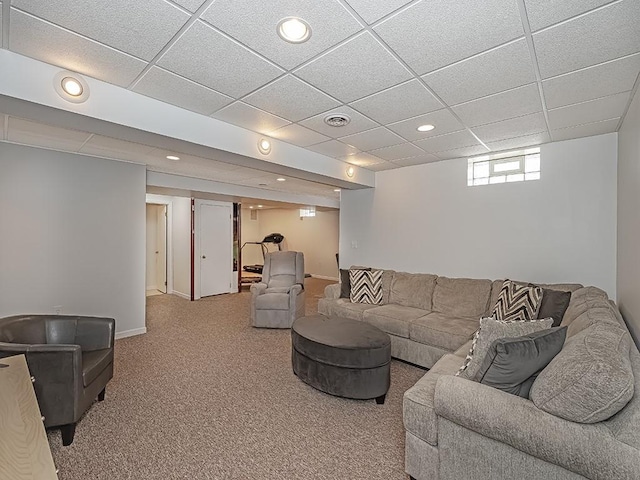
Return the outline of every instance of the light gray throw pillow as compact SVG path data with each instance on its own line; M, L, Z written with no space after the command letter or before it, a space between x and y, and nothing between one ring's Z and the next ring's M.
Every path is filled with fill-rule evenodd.
M480 319L480 326L474 335L471 349L462 366L456 375L469 379L473 379L479 371L485 357L494 341L501 338L518 337L536 332L542 330L550 328L553 322L552 318L527 321L521 321L497 320L491 317Z
M530 390L530 398L537 407L549 413L573 422L586 423L596 423L607 419L622 409L634 395L634 378L629 355L631 340L627 331L613 323L594 324L568 339L562 350L538 376Z

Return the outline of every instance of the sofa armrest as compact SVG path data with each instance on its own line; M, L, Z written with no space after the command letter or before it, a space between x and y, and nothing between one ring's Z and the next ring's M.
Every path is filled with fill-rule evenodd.
M640 473L640 451L615 439L605 424L581 424L568 421L540 410L530 400L506 393L497 389L455 376L441 376L437 382L434 401L434 408L437 415L482 435L509 445L521 451L589 478L598 479L636 479Z
M256 297L260 295L264 294L267 288L267 284L260 282L256 283L252 283L250 287L250 291L252 295L252 297Z
M330 299L339 299L340 297L340 285L339 283L337 284L331 284L326 286L324 292L324 294L325 298Z
M93 317L79 317L77 321L75 343L81 346L82 351L89 351L113 348L114 343L115 325L115 321L113 318Z

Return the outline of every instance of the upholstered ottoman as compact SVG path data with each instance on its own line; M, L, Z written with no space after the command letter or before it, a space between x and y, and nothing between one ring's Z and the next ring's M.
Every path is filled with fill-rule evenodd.
M374 326L363 322L349 319L315 315L298 318L292 325L292 363L294 373L304 382L324 392L338 396L356 399L376 399L377 404L382 404L390 385L390 366L391 356L390 337Z

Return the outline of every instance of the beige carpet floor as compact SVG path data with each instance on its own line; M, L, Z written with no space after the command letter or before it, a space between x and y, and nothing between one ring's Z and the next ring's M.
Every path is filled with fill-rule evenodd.
M58 430L49 431L49 439L60 480L179 479L364 479L404 480L404 432L402 422L402 394L425 373L422 369L394 360L391 367L392 383L385 404L339 398L322 393L301 382L291 371L290 331L257 329L249 327L249 293L244 291L238 294L221 295L192 302L170 295L147 297L147 334L116 341L115 376L108 386L105 401L93 405L77 426L74 444L63 448ZM307 313L314 313L327 280L306 279Z

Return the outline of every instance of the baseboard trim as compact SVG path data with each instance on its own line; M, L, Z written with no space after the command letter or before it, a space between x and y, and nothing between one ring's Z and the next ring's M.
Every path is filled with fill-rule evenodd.
M340 280L336 277L333 277L321 275L311 274L311 277L314 278L322 279L325 280L338 281Z
M174 290L175 291L169 292L172 294L185 299L187 300L191 300L191 299L190 295L185 294Z
M141 328L128 330L120 332L116 332L115 334L115 338L116 340L124 338L143 334L147 333L147 327L143 327Z

